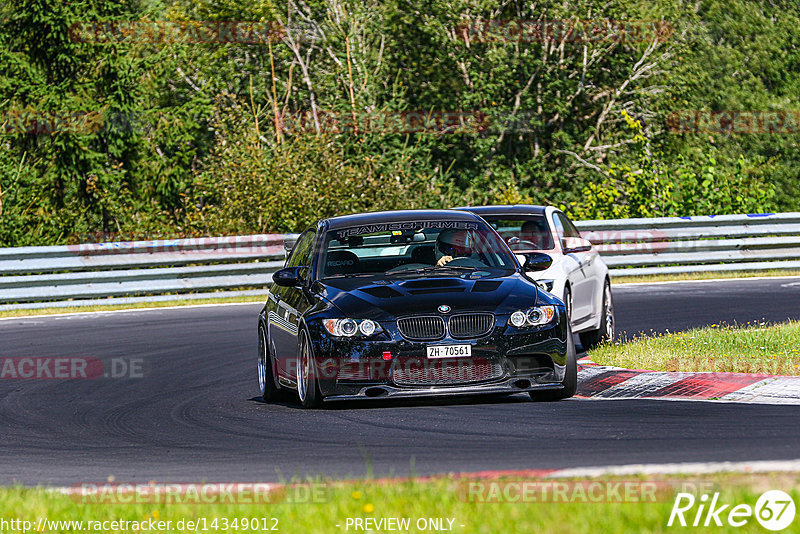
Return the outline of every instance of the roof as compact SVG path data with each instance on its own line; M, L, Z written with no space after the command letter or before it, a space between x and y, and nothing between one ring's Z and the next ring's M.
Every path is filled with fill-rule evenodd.
M535 215L540 216L545 214L546 206L531 205L517 204L515 205L496 205L486 206L460 207L455 209L473 212L481 216L488 215Z
M355 214L330 218L322 222L328 224L328 229L335 230L335 229L389 222L401 222L431 220L466 221L481 221L478 217L473 214L467 212L452 210L404 210L376 212Z

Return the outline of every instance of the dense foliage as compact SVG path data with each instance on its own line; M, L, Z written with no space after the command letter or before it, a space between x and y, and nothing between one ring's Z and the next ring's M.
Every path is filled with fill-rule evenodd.
M497 0L173 0L8 0L0 5L0 246L63 243L96 239L296 231L316 218L362 210L517 202L559 204L576 218L597 218L800 210L798 125L786 122L775 132L676 127L675 115L692 111L796 112L800 87L800 4L787 0L577 0L528 3ZM522 36L498 21L525 21ZM239 33L207 33L216 21Z

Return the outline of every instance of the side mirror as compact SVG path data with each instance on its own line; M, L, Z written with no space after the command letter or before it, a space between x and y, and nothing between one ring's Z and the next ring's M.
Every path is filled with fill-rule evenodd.
M530 252L532 253L518 254L516 256L522 266L524 271L542 271L547 269L552 265L553 259L548 254L536 252Z
M288 267L275 272L272 277L275 284L284 287L296 287L301 285L305 282L301 274L305 267Z
M564 237L561 241L564 254L567 254L590 251L592 247L592 243L585 239L578 237Z

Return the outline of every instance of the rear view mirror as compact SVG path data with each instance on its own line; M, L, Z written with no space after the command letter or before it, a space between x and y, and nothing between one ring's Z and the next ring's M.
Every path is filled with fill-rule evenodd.
M561 241L563 252L567 254L590 251L592 247L592 243L585 239L578 237L564 237Z
M304 281L301 271L305 268L303 267L289 267L276 271L273 275L273 281L276 285L284 287L296 287L302 285Z

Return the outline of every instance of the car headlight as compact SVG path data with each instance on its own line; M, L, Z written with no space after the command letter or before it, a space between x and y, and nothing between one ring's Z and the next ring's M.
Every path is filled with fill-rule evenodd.
M555 280L551 279L540 279L542 280L537 280L537 282L544 290L548 292L552 292Z
M331 334L340 337L354 337L358 335L366 337L371 336L382 331L381 327L377 322L367 319L359 320L348 318L340 319L328 319L324 320L324 328Z
M519 310L512 313L510 317L510 322L513 326L518 328L544 325L550 322L555 316L555 306L542 306L532 308L525 310Z

